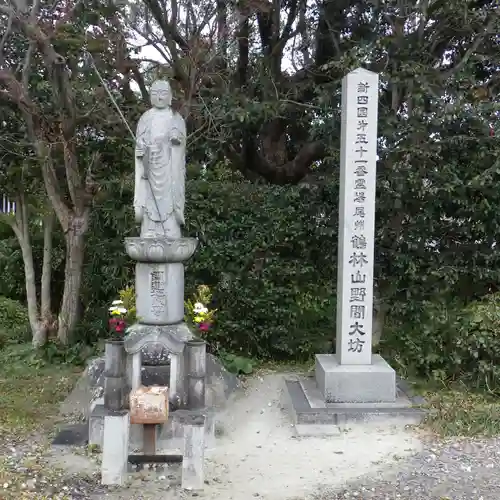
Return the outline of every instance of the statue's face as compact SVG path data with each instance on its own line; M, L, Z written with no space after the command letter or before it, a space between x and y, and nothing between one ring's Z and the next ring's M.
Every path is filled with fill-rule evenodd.
M166 81L157 81L152 84L150 94L151 102L152 106L162 109L171 105L172 95L169 83Z

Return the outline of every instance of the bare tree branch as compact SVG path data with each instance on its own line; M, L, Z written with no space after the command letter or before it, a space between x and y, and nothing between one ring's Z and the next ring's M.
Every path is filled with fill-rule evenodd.
M7 24L5 31L0 40L0 64L2 67L5 63L5 45L8 38L11 34L14 13L10 12L8 15L8 19Z
M470 58L478 49L481 44L487 36L492 34L492 29L496 21L498 21L500 13L498 7L490 14L485 26L484 31L476 35L473 41L468 48L463 56L454 67L449 70L444 72L443 79L447 79L460 71L468 62Z

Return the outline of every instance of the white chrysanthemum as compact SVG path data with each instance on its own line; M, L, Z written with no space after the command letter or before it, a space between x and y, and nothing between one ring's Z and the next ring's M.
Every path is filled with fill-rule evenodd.
M202 303L198 302L194 304L194 312L196 313L203 312L204 309L206 309L204 305Z
M128 310L127 309L123 307L112 306L108 309L109 311L110 312L116 314L124 314L128 312Z
M114 300L112 303L113 306L123 305L123 301L121 300Z

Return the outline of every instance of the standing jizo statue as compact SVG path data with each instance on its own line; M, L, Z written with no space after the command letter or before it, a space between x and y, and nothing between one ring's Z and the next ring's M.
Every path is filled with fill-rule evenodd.
M181 237L181 227L184 223L186 127L183 117L171 108L172 93L169 81L157 80L152 85L150 93L152 107L141 116L137 127L135 157L135 182L134 205L136 221L141 224L140 237L145 238L162 238L176 239Z

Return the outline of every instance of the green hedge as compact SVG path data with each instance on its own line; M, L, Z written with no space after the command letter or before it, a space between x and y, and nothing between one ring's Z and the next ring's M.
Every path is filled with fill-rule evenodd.
M186 296L190 295L198 284L208 284L213 288L218 314L217 328L211 333L212 340L230 351L260 358L295 359L330 350L335 332L338 185L334 178L323 184L307 186L273 186L226 180L188 180L186 188L186 234L200 238L200 247L186 269ZM390 223L394 216L392 203L382 191L377 195L376 278L381 279L383 296L390 305L389 326L396 325L384 334L382 348L390 350L396 362L407 367L412 361L419 373L431 374L443 370L451 376L453 363L448 359L454 352L443 330L436 331L436 325L426 318L443 303L459 310L491 289L496 290L500 281L500 253L490 245L473 243L486 240L496 216L500 228L500 216L494 211L479 212L476 201L464 210L464 219L473 214L484 219L484 224L475 224L475 234L464 233L452 249L444 236L463 228L459 220L439 218L431 207L406 221L397 238ZM107 308L119 291L134 280L134 263L125 255L123 241L126 236L137 234L137 228L133 221L131 183L118 180L102 191L95 204L86 241L86 258L80 299L83 318L74 339L91 343L106 334ZM4 277L0 294L23 300L24 279L18 249L13 237L1 240L0 265ZM59 230L54 241L55 268L52 286L56 305L61 294L64 250ZM42 238L35 233L33 240L37 267L39 272ZM439 253L425 241L439 241ZM448 213L446 204L439 208L444 215Z
M202 245L187 268L188 294L196 284L204 283L212 286L216 300L218 328L214 332L215 340L229 349L264 358L307 357L316 352L329 349L333 338L333 323L335 303L336 261L337 248L335 231L338 214L335 209L338 193L335 186L309 187L296 187L260 186L249 183L218 183L198 181L190 183L188 193L187 233L200 238Z
M186 234L200 238L200 246L194 257L186 266L186 296L190 295L199 283L212 286L218 310L217 325L213 340L229 350L263 358L306 357L320 350L330 349L333 338L337 244L336 231L338 191L335 184L319 187L289 187L265 186L242 182L226 182L189 180L186 189ZM134 279L134 265L124 252L123 238L137 233L131 210L131 191L113 191L113 197L103 198L93 214L86 247L86 259L82 300L86 314L78 335L93 341L104 333L109 302L115 298L118 291Z

